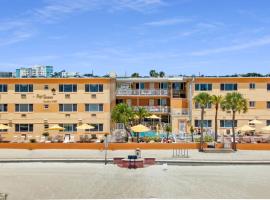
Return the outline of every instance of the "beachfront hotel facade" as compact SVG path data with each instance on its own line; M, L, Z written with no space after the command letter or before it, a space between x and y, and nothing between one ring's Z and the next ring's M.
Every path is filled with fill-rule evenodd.
M9 78L11 79L2 78L0 81L0 123L12 127L8 130L2 130L2 134L6 140L11 141L23 137L27 140L32 138L39 140L43 133L47 132L52 136L59 134L59 131L51 131L47 129L54 125L59 125L65 128L62 135L67 136L74 135L77 142L79 139L79 135L86 132L75 129L77 126L84 123L88 123L95 127L88 133L99 135L109 134L111 130L112 126L110 118L111 110L115 103L115 79L109 78Z
M111 112L115 105L121 103L125 103L135 108L142 107L146 108L149 112L158 116L163 127L169 123L172 127L172 133L185 133L190 132L191 125L198 129L200 122L200 110L199 106L194 104L193 97L201 92L225 96L226 93L236 91L242 94L248 101L249 109L246 114L236 114L236 127L248 124L250 120L257 119L264 123L255 127L270 125L270 78L266 77L259 78L253 77L166 77L162 78L146 77L131 78L129 77L95 77L87 78L83 77L81 78L0 78L0 124L5 124L12 128L8 130L1 130L1 134L6 140L11 141L15 140L19 137L24 137L29 140L29 137L39 140L44 132L48 132L51 136L58 135L60 131L51 131L47 129L54 125L59 125L65 128L61 135L67 136L74 135L76 141L80 140L79 136L86 133L75 128L81 124L86 123L93 125L95 129L85 131L99 137L113 133L116 126L111 120ZM218 116L218 127L219 133L226 133L230 132L231 124L231 113L220 109ZM209 105L205 111L205 128L210 132L214 130L214 123L215 111L214 106Z

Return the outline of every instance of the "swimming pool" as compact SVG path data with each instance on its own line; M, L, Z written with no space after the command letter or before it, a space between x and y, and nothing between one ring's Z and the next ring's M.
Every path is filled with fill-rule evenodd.
M163 137L167 137L167 134L165 133L159 133L152 131L148 131L150 132L143 132L138 135L141 137L153 137L158 136L162 138ZM131 134L135 137L137 135L134 133ZM171 136L171 134L168 135Z

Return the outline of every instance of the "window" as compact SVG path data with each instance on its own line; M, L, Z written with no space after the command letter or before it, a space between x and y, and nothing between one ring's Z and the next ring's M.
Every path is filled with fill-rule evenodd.
M0 84L0 92L7 92L8 91L7 86L6 84Z
M266 126L269 126L270 124L270 120L266 120Z
M85 111L90 112L99 112L103 111L103 104L85 104Z
M212 120L204 120L203 125L203 127L210 128L208 127L212 127ZM201 125L201 120L196 120L194 121L195 127L200 127Z
M158 99L157 102L158 106L167 106L167 99Z
M268 83L267 86L267 90L270 91L270 83Z
M15 104L15 112L33 112L33 104Z
M180 82L176 82L172 84L173 91L174 90L184 90L185 88L185 83Z
M44 90L48 90L49 88L49 86L48 85L44 85Z
M160 83L160 89L168 89L168 84L169 83L164 82Z
M33 132L33 124L15 124L15 132Z
M7 132L9 130L7 129L0 129L0 132ZM8 124L3 124L6 126L8 126Z
M268 101L267 104L267 109L270 109L270 101Z
M85 92L103 92L103 85L101 84L86 84L85 87Z
M256 84L254 83L250 83L249 85L249 89L255 89L256 88Z
M60 84L59 87L59 92L77 92L77 85L75 84Z
M0 104L0 112L7 112L8 106L7 104Z
M249 107L251 108L255 108L256 104L256 102L254 101L249 101Z
M200 105L201 104L195 103L195 109L200 109L201 108ZM211 105L212 107L211 103L208 103L205 108L206 109L211 109Z
M103 130L103 124L91 124L92 127L93 125L94 129L88 130L86 131L97 132L102 132Z
M223 128L231 128L232 126L232 120L220 120L220 127ZM235 124L234 122L235 127L237 127L237 120L235 120Z
M195 84L195 91L211 91L212 89L212 84Z
M60 124L58 125L62 127L66 129L61 132L76 132L77 130L77 124Z
M237 90L237 84L231 84L227 83L229 84L221 84L220 86L220 90L225 91L230 91Z
M76 112L77 110L77 104L59 104L59 111L62 112Z
M31 84L15 84L15 92L33 92L33 85Z
M47 105L46 103L44 106L44 109L48 109L49 107L48 103Z

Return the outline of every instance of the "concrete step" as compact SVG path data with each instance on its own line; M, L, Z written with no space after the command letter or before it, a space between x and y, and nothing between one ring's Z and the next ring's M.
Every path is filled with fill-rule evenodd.
M231 149L227 149L223 148L219 149L213 148L208 148L203 150L205 151L203 152L208 153L230 153L235 152Z

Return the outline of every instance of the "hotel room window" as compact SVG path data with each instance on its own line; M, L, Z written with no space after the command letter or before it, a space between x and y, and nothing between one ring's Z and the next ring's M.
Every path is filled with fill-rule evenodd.
M223 128L231 128L232 126L232 120L220 120L220 127ZM236 119L234 123L235 127L237 127L237 121Z
M33 104L15 104L15 112L33 112Z
M195 91L211 91L212 89L212 84L195 84Z
M99 112L103 111L103 104L85 104L85 111L88 112Z
M237 84L231 84L227 83L229 84L221 84L220 86L220 90L223 91L236 91L238 88Z
M90 132L102 132L103 130L103 124L91 124L94 128L95 129L91 129Z
M15 124L15 132L33 132L33 124Z
M256 102L254 101L249 101L249 107L251 108L255 108L256 104Z
M8 90L8 88L6 84L0 84L0 92L7 92Z
M249 85L249 89L256 89L256 84L254 83L250 83Z
M48 90L49 89L49 85L44 85L44 90Z
M77 104L59 104L59 112L77 112Z
M270 120L266 120L266 126L270 126Z
M33 85L31 84L15 84L15 92L33 92Z
M270 91L270 83L268 83L267 86L267 90Z
M85 87L85 92L103 92L103 84L86 84Z
M8 108L8 104L0 104L0 112L7 112Z
M267 109L270 109L270 101L267 101Z
M195 109L201 109L201 108L199 103L195 103ZM205 108L206 109L211 109L212 107L211 103L208 103Z
M208 128L212 127L212 120L204 120L203 124L205 124L203 126L207 128ZM201 120L196 120L194 121L195 127L200 127L201 125Z
M59 92L77 92L77 85L75 84L60 84L59 87Z

